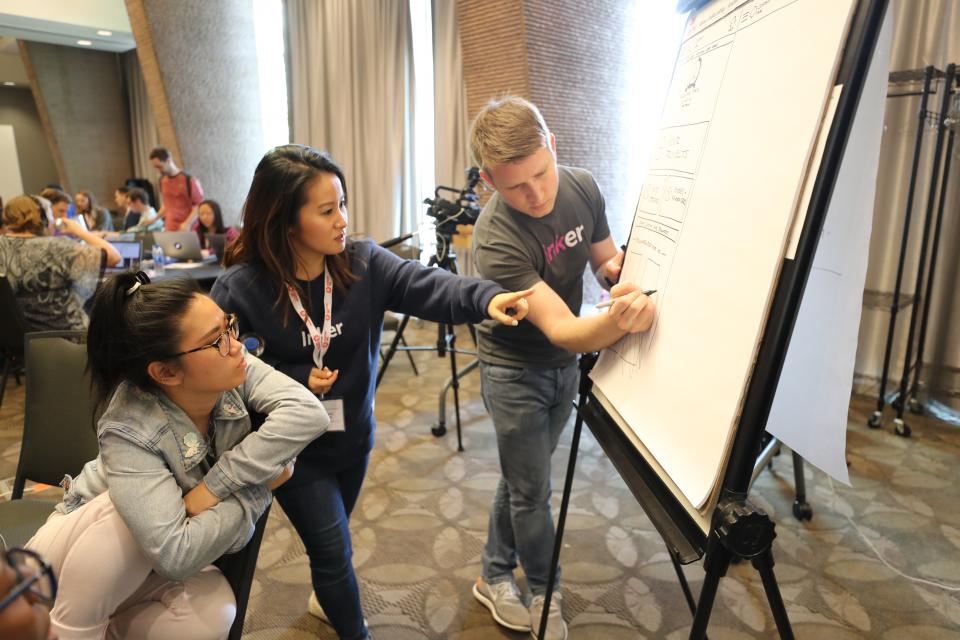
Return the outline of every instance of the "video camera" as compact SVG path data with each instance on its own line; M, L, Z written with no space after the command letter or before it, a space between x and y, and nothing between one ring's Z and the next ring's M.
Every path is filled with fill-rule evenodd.
M467 184L460 190L451 187L441 186L436 187L434 199L426 198L423 203L428 205L427 214L436 220L435 225L437 236L449 240L456 232L456 226L474 224L482 210L478 203L479 199L476 193L476 187L480 180L480 170L476 167L471 167L466 170L467 176ZM457 194L456 199L452 201L444 199L440 195L441 190Z

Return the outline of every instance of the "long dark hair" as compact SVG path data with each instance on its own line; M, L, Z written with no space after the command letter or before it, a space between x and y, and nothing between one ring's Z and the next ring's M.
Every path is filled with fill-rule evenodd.
M289 232L297 223L300 209L307 203L307 191L314 178L323 172L339 177L347 201L347 184L342 170L327 153L302 145L290 144L271 149L258 164L242 212L243 228L235 242L226 250L225 265L250 263L262 266L273 278L278 290L275 306L280 307L286 296L285 286L293 286L303 298L304 294L296 279L296 259ZM336 289L343 293L359 278L351 272L349 265L348 250L326 258L326 264ZM283 322L287 321L289 309L288 304L284 308Z
M204 226L198 219L200 230L203 233L210 233L223 234L225 231L225 227L223 223L222 212L219 203L213 200L208 199L201 202L198 207L205 205L209 206L214 215L214 220L213 229L210 229Z
M119 384L125 380L144 390L153 388L154 384L146 369L151 362L170 359L169 354L178 352L181 337L180 320L200 290L194 278L176 278L152 284L144 275L128 271L111 276L100 285L93 299L87 340L88 370L90 374L95 398L98 410L103 410Z
M77 212L80 213L92 215L96 215L99 206L95 197L89 190L79 190L76 195L84 195L87 201L87 207L84 211L77 207Z

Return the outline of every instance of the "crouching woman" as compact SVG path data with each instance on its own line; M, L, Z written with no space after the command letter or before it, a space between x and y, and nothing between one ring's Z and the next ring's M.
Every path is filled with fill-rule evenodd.
M317 398L301 385L243 351L237 339L235 317L228 316L187 277L152 284L144 274L123 273L106 280L94 298L87 343L88 366L99 406L105 408L98 422L99 456L87 464L76 478L67 478L64 500L27 546L45 555L59 579L59 592L51 613L52 626L62 640L113 638L196 640L226 638L236 613L232 589L212 562L224 553L239 551L252 536L255 524L272 500L271 491L291 477L295 456L328 427L329 420ZM259 430L252 433L249 411L267 415Z

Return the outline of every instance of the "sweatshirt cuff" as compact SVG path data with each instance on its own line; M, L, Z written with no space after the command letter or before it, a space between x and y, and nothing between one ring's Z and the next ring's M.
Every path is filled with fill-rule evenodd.
M498 286L491 287L482 293L479 297L482 318L486 319L490 318L488 311L489 305L492 299L497 295L504 293L508 293L509 291L497 285Z

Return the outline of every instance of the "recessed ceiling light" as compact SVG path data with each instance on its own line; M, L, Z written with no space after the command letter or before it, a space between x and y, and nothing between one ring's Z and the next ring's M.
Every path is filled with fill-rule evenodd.
M4 86L15 86L15 84L14 82L6 81L2 84L4 84Z
M106 30L98 30L96 35L105 36L111 36L113 35L112 31Z
M92 42L88 40L78 40L77 43L78 45L87 46L91 46Z

